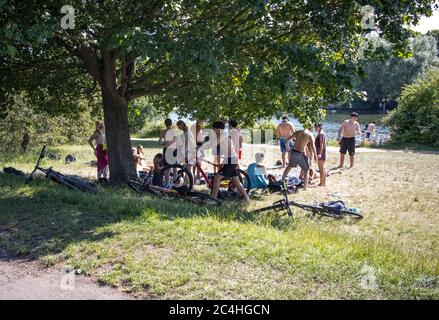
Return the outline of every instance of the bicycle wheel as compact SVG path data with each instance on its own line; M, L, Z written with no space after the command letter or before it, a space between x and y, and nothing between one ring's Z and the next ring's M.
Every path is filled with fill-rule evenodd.
M342 208L341 212L340 212L343 217L347 217L357 219L362 219L363 217L363 216L360 210L356 208L347 208L347 207L343 209Z
M281 201L283 202L278 202L273 204L272 206L266 207L261 208L253 210L251 213L258 213L270 211L278 211L286 208L285 202Z
M180 196L178 192L174 190L170 189L168 189L158 186L150 184L148 184L147 183L146 188L151 194L162 197L169 198L179 198Z
M67 184L73 185L76 189L87 192L93 193L97 193L98 191L97 187L93 184L89 182L81 180L81 179L76 177L70 176L64 176L63 181L69 183Z
M186 186L188 191L191 191L193 187L193 176L191 172L184 166L179 164L174 164L172 165L168 165L163 168L156 173L153 179L155 185L166 185L166 177L165 173L169 170L170 177L169 182L170 186L179 188L180 187ZM174 172L177 174L174 176Z
M238 176L239 180L244 187L247 193L248 195L251 189L251 183L250 179L248 175L244 170L238 169ZM220 186L227 186L228 189L233 191L238 192L236 187L234 186L232 181L228 178L223 178L220 183Z
M212 197L207 194L199 192L188 192L187 194L183 196L183 198L197 204L214 206L218 206L221 205L221 201Z
M135 180L129 180L127 183L130 188L134 191L139 194L146 193L151 193L147 187L146 188L145 184Z

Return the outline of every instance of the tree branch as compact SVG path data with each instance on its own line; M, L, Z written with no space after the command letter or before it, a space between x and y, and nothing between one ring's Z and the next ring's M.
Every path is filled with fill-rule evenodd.
M120 58L121 62L120 75L120 85L118 89L119 93L121 96L125 96L125 93L128 85L127 68L127 64L126 55L124 54L122 54Z
M86 69L90 74L93 78L95 80L101 84L103 84L103 80L101 72L101 63L96 55L89 46L84 43L81 43L78 49L79 50L79 54L84 63L84 65Z
M181 78L176 77L162 83L150 86L146 86L142 88L135 88L128 90L127 94L128 98L128 100L132 100L139 97L147 95L153 95L165 93L165 92L176 84L178 83L178 82Z
M219 36L223 35L227 28L231 25L242 15L248 10L249 6L246 6L234 16L233 16L231 20L218 30L217 35Z

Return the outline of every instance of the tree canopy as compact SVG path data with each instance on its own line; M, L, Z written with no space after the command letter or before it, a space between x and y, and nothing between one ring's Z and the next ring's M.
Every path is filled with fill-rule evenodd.
M13 95L26 90L31 102L54 113L74 112L78 99L85 99L97 104L102 99L107 134L112 182L124 182L133 171L130 149L127 111L129 102L139 97L148 96L157 108L205 118L220 117L232 117L251 123L256 117L272 115L277 112L291 112L305 124L323 116L319 108L324 100L338 100L350 92L354 76L359 72L358 53L362 40L362 5L374 6L377 33L393 44L395 54L406 54L410 30L403 26L408 22L416 23L424 15L432 15L433 0L365 1L336 0L320 1L315 0L247 1L242 0L110 1L93 1L73 0L68 3L74 8L75 24L73 29L62 29L60 23L64 1L38 1L0 0L0 74L1 80L0 97L3 107Z

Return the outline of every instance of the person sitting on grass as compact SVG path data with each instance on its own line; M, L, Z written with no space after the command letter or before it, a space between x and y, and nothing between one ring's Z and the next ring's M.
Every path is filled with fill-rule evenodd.
M199 151L211 148L215 149L217 155L224 155L224 159L219 171L215 174L211 196L216 199L218 198L220 183L223 178L229 178L237 188L247 203L250 203L251 201L242 184L239 179L238 170L238 158L232 142L230 136L224 136L225 123L221 121L216 121L213 125L214 139L213 139L199 147Z
M256 162L249 165L247 169L247 172L249 176L251 183L252 188L259 189L267 189L269 185L269 181L267 177L267 169L265 165L263 164L264 158L264 154L262 153L256 153L255 156L255 160Z

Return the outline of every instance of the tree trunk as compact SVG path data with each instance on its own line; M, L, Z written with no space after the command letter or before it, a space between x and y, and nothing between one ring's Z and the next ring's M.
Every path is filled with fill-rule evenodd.
M23 136L21 144L21 148L23 153L26 153L28 149L28 146L30 142L30 136L28 132L26 131Z
M131 149L131 143L129 131L128 116L128 102L125 98L120 96L113 91L106 91L103 87L102 92L104 115L105 130L109 162L110 180L111 184L122 184L127 183L128 179L135 176L135 165Z

